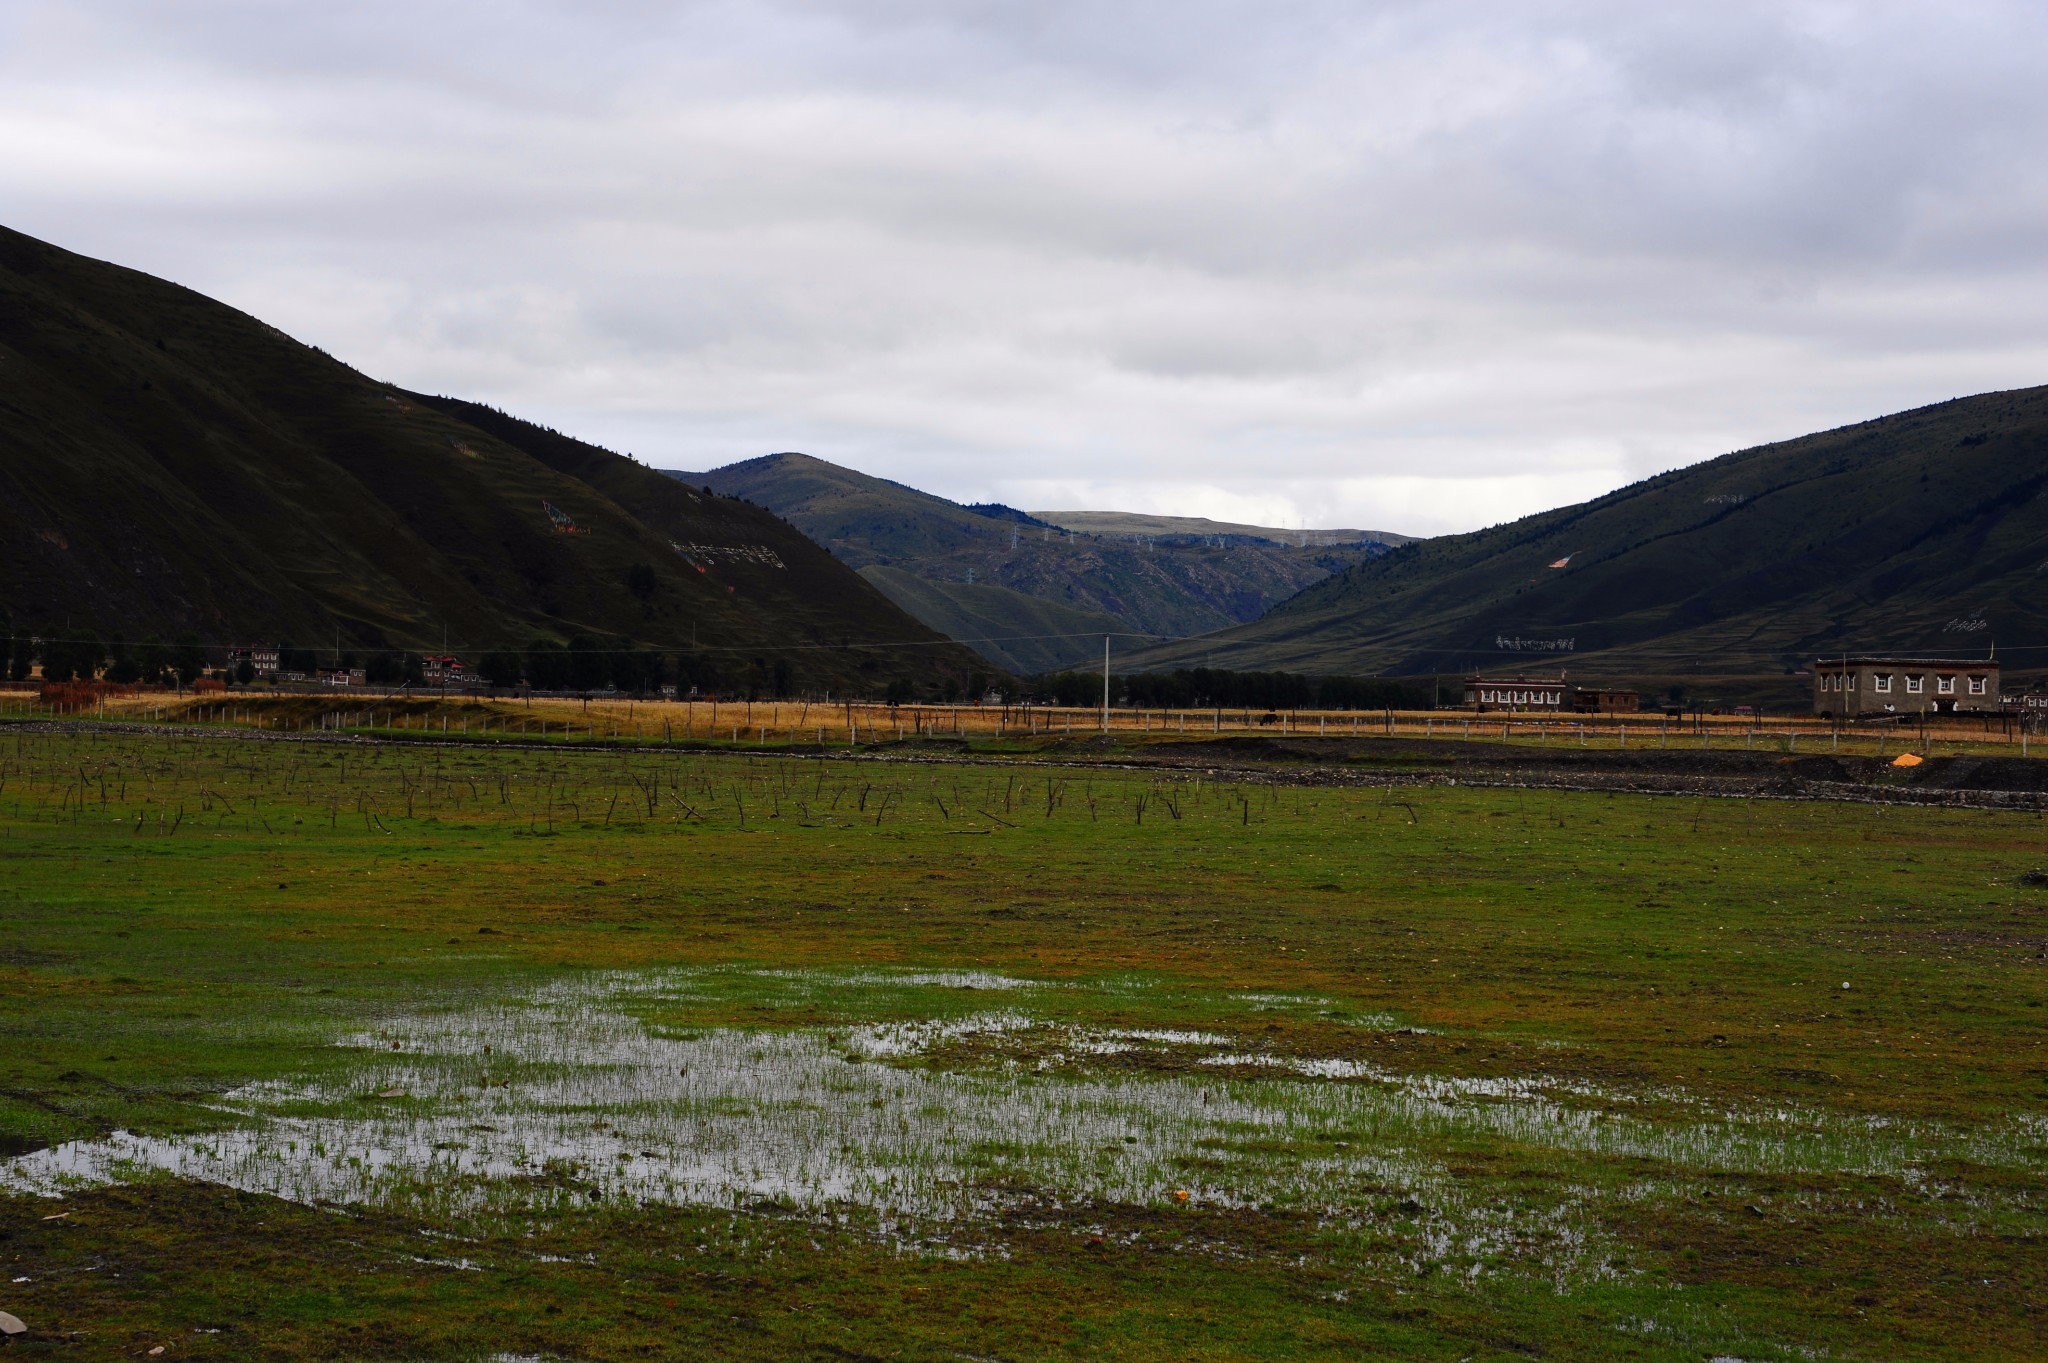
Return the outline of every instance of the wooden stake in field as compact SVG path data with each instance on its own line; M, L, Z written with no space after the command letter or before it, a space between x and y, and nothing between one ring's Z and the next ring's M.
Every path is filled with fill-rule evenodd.
M1109 730L1110 686L1110 636L1105 634L1104 639L1102 679L1103 683L1102 702L1102 733L1107 734Z

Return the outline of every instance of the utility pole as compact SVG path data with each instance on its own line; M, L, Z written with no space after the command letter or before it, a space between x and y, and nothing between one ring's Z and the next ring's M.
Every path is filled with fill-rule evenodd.
M1107 735L1109 728L1110 688L1110 635L1104 634L1103 667L1102 718L1101 722L1102 732Z

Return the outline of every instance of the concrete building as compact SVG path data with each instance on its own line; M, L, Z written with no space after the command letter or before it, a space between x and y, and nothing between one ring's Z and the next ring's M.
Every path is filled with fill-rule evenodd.
M1572 691L1562 677L1528 677L1524 676L1484 677L1475 675L1466 678L1464 684L1464 704L1479 711L1496 710L1521 711L1563 711L1572 705Z
M1822 716L1852 718L1865 715L1983 713L1997 712L2001 708L2000 668L1994 659L1953 659L1849 655L1816 661L1813 667L1815 690L1814 712Z

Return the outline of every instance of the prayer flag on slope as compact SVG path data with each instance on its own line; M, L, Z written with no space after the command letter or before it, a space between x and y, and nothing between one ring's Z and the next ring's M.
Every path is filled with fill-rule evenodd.
M1566 568L1573 554L1569 554L1547 565L1552 569L1561 569Z

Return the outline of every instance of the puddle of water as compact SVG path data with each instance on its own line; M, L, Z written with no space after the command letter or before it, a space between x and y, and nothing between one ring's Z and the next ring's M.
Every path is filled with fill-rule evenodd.
M1250 1086L1141 1078L1089 1080L1015 1072L951 1074L871 1062L915 1054L948 1039L1033 1025L1023 1014L857 1028L836 1044L826 1032L722 1029L685 1037L659 1036L619 1004L674 996L657 978L617 976L551 987L515 1004L407 1018L342 1040L369 1053L343 1080L251 1085L230 1095L224 1107L247 1124L203 1136L156 1138L127 1134L52 1148L11 1163L0 1183L45 1192L155 1169L306 1201L479 1201L505 1195L546 1203L609 1198L725 1205L767 1197L814 1209L847 1202L898 1217L955 1218L995 1209L1003 1187L1026 1187L1069 1198L1158 1205L1182 1188L1212 1203L1323 1201L1330 1194L1328 1161L1239 1161L1230 1178L1191 1178L1180 1162L1197 1157L1214 1163L1246 1138L1316 1139L1333 1114L1299 1111ZM1342 1162L1354 1181L1418 1187L1414 1160L1362 1155Z
M934 988L973 991L1035 990L1052 987L1045 983L983 971L835 972L792 970L748 972L756 977L802 981L829 990L882 987L893 989Z
M495 1005L413 1015L341 1038L363 1058L340 1076L245 1086L224 1100L229 1130L163 1139L127 1133L35 1151L0 1166L0 1188L55 1196L74 1187L166 1173L310 1203L374 1203L446 1213L555 1209L609 1201L737 1207L766 1199L821 1218L858 1213L885 1227L944 1227L1092 1203L1282 1208L1337 1226L1383 1225L1390 1208L1401 1207L1400 1238L1410 1261L1480 1266L1508 1258L1579 1276L1604 1274L1604 1241L1588 1208L1607 1195L1567 1182L1544 1204L1515 1206L1445 1172L1433 1152L1473 1139L1616 1158L1654 1159L1684 1171L1902 1171L1930 1153L1916 1132L1773 1111L1666 1124L1607 1111L1618 1098L1544 1080L1397 1076L1356 1061L1234 1052L1231 1037L1185 1029L1079 1029L1014 1007L950 1018L833 1028L661 1030L643 1019L686 1015L690 1002L732 985L732 972L644 972L581 975ZM752 975L758 991L1001 990L1022 1006L1031 982L969 973ZM1260 1066L1274 1077L1088 1073L1089 1059L1147 1049L1234 1071ZM907 1063L963 1040L995 1044L997 1062L958 1072ZM1035 1043L1032 1063L999 1062L1008 1041Z

